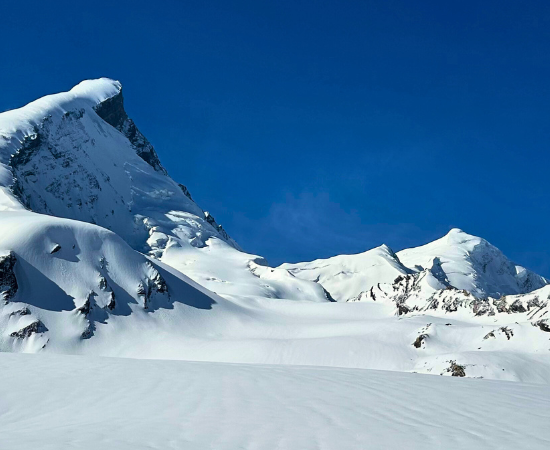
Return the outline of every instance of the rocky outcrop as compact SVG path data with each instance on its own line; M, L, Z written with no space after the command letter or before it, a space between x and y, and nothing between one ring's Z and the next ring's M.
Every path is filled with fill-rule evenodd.
M469 310L473 316L493 316L497 314L527 314L531 319L547 310L550 302L550 292L546 287L532 293L494 298L479 298L465 290L460 290L448 284L443 288L438 289L437 286L444 286L447 281L434 275L432 270L428 269L418 273L398 276L392 284L379 284L349 301L367 301L390 302L395 304L397 315L432 312L454 313L462 309Z
M416 348L421 348L424 342L428 337L428 335L426 334L422 334L418 336L413 343L413 346Z
M456 377L465 377L466 375L465 369L466 367L457 363L453 360L449 360L450 365L446 370L447 373L451 373L451 376Z
M141 299L144 309L149 309L153 300L164 297L167 300L171 299L166 282L162 276L150 262L148 262L149 271L150 273L148 277L141 281L138 286L137 293L138 297Z
M161 164L157 154L153 146L139 130L136 126L132 119L129 118L124 108L124 101L121 89L118 94L100 103L94 108L96 113L106 122L118 130L129 140L136 152L140 157L157 171L167 174L167 172Z
M29 337L36 333L42 333L48 330L40 320L36 319L28 325L18 330L11 333L10 336L19 339L24 339Z
M5 302L7 302L13 298L17 292L18 288L18 285L14 270L16 262L16 257L14 253L10 251L8 254L0 255L0 298Z
M541 328L539 329L545 332L549 332L550 334L550 324L548 323L548 319L543 319L533 323L533 327L534 326Z
M191 200L194 201L187 187L180 183L178 183L178 185L184 194L185 195Z
M205 219L225 240L230 240L230 238L226 231L225 231L221 225L217 224L213 216L207 211L204 212Z

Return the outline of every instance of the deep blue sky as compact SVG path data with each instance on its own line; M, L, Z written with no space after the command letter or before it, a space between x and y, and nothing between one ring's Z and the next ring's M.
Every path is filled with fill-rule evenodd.
M550 3L521 1L337 1L152 1L97 1L91 2L60 1L0 2L0 111L17 107L45 94L67 90L83 79L107 76L123 82L127 111L156 148L172 177L188 186L197 203L215 216L246 250L266 256L272 263L313 259L337 254L359 252L385 242L395 250L431 241L456 226L491 241L517 262L550 277L550 88Z

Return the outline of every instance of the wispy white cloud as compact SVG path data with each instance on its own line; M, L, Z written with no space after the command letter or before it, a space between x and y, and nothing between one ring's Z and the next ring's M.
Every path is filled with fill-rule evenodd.
M391 224L377 223L368 219L368 212L361 214L356 210L343 208L338 202L333 201L327 193L317 193L303 192L298 195L286 194L285 201L274 203L266 216L256 219L250 219L243 216L234 217L234 228L240 232L234 237L249 251L264 255L274 264L289 261L310 260L345 253L358 253L385 243L396 250L418 244L419 229L414 225L405 223Z

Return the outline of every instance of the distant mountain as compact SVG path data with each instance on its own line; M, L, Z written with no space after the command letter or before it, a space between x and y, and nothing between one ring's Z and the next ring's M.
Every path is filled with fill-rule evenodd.
M505 257L501 251L483 239L468 234L458 229L452 229L447 235L433 242L420 247L405 250L395 253L385 245L359 254L351 255L341 255L326 259L321 259L306 263L284 264L280 266L296 276L308 280L320 282L337 301L346 301L352 299L380 283L392 283L398 276L418 273L428 268L435 282L442 288L449 286L465 290L480 298L527 293L544 286L549 283L545 278L515 264Z
M396 254L387 245L383 245L359 254L351 255L340 255L326 259L319 259L314 261L293 264L289 263L282 264L279 268L287 270L296 277L320 283L326 288L333 298L339 301L345 301L357 296L361 292L379 283L390 283L400 275L412 273L414 272L403 265Z
M400 261L406 266L418 271L429 268L441 278L457 289L465 289L480 298L527 293L540 288L549 283L546 279L512 262L498 249L484 239L470 235L457 228L450 230L447 235L433 242L420 247L403 250L397 253Z

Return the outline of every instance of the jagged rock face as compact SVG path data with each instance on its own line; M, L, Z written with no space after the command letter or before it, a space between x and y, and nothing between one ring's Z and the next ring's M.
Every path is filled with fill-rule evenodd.
M149 309L153 301L160 298L162 299L169 300L170 296L166 282L160 273L155 269L151 263L147 263L148 271L148 276L139 283L137 294L141 299L144 309Z
M455 313L459 311L466 311L474 316L493 316L497 314L527 314L531 320L536 315L540 317L548 312L548 308L550 301L550 287L545 287L531 293L512 296L505 296L498 298L478 298L468 291L458 289L436 278L431 270L427 269L419 273L406 275L397 277L392 284L379 284L349 301L374 301L392 303L396 306L396 315L403 315L411 313L432 313L436 311L446 313Z
M124 103L122 89L118 94L100 103L95 109L96 113L104 120L123 134L130 142L138 155L151 166L156 170L165 174L167 173L161 164L157 154L153 146L138 129L132 119L129 118L124 108Z
M207 211L204 212L205 218L205 220L217 230L226 240L229 239L229 235L226 232L221 225L217 224L217 223L213 216ZM187 196L188 190L186 194L186 187L182 187L185 188L184 192ZM189 197L190 199L190 194Z
M39 320L35 320L28 325L18 330L11 333L10 336L19 339L23 339L31 337L33 334L46 332L47 330L43 323Z
M44 324L32 314L28 307L24 306L17 302L18 292L19 286L15 272L15 268L17 261L17 257L13 251L9 251L6 255L0 255L0 297L3 301L0 305L0 334L4 336L4 343L7 337L11 338L11 345L18 343L18 347L28 350L32 349L34 343L34 348L43 348L47 342L47 337L39 339L27 346L27 340L36 335L44 335L48 331Z
M5 255L0 255L0 298L5 302L11 300L16 294L18 289L18 285L14 270L16 262L16 256L12 251Z
M34 129L34 134L24 137L19 150L10 158L10 165L14 175L13 190L26 207L36 212L67 217L94 223L99 223L110 229L118 229L117 224L120 220L131 220L127 194L111 183L111 174L104 170L89 154L96 150L96 142L81 123L87 111L83 110L73 112L66 112L57 122L48 117Z

